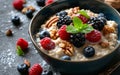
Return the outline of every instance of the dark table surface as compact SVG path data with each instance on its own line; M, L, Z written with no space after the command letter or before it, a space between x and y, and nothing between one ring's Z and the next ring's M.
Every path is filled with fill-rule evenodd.
M23 14L19 11L15 10L12 6L12 0L0 0L0 75L19 75L18 70L17 72L16 66L21 63L23 63L24 58L25 59L28 59L31 63L32 66L35 63L40 63L44 68L46 64L35 49L30 39L28 32L28 28L30 21L31 20L27 18L26 15ZM16 52L16 40L21 37L27 40L29 44L28 52L23 56L18 56ZM22 23L21 25L16 27L17 26L14 26L11 22L11 17L14 15L18 15L20 18ZM36 12L34 14L42 8L40 7L38 7L35 1L36 0L25 0L28 2L24 5L28 6L32 5L33 6L36 8ZM8 37L5 33L7 29L11 29L13 33L13 36ZM120 68L118 68L118 69L114 71L112 75L120 75ZM120 54L119 52L116 59L119 60L119 54ZM58 73L54 73L54 75L61 75Z

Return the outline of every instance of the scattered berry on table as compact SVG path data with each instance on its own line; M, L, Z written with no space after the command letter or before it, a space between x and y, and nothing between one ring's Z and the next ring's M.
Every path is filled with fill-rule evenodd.
M76 34L71 34L70 37L70 41L74 46L79 48L80 47L84 45L85 43L85 34L83 33L78 33Z
M93 43L98 42L101 40L102 36L101 37L101 32L97 30L95 30L91 31L91 32L86 34L86 38L88 41Z
M64 60L71 60L70 56L64 55L66 56L63 56L59 59Z
M46 0L45 3L46 6L49 5L55 1L53 0Z
M88 22L88 24L91 24L93 28L98 30L101 31L102 30L104 26L106 21L104 23L104 19L99 17L100 18L96 17L94 17L90 18L90 20Z
M36 0L37 5L40 6L45 6L45 0Z
M42 69L41 65L38 64L34 64L30 69L29 71L29 75L41 75L41 74L43 70L43 67Z
M6 36L12 36L13 34L12 35L12 30L10 29L9 28L6 32Z
M20 46L20 47L23 51L28 48L28 43L25 39L21 38L19 38L16 43L16 46Z
M40 42L41 46L46 50L50 50L55 48L55 43L48 37L46 37L40 40Z
M84 17L86 16L81 15L77 16L82 20L83 23L87 23L88 22L88 18Z
M59 19L57 23L57 27L59 28L63 25L70 25L72 22L72 20L70 16L66 15L62 16L64 15L60 16L59 15Z
M46 30L42 30L42 32L41 30L39 35L40 39L42 39L46 37L50 37L50 33Z
M11 20L13 24L17 26L20 25L20 17L16 15L14 16L12 16Z
M66 28L68 26L64 25L61 25L63 26L59 29L58 33L59 37L63 40L69 40L70 39L70 35L71 34L67 33Z
M83 53L85 57L92 57L95 53L95 49L93 47L89 46L88 46L83 49Z
M36 9L32 6L26 6L28 7L24 7L21 12L24 14L26 14L27 11L30 10L33 12L35 12Z
M65 11L61 11L57 13L56 16L66 16L68 13Z
M17 65L17 69L21 75L28 75L28 71L29 67L25 64L24 63L22 64Z
M26 13L26 16L31 19L33 16L33 11L32 10L28 10Z
M14 8L18 10L22 10L23 8L24 1L22 0L14 0L13 3L12 3Z

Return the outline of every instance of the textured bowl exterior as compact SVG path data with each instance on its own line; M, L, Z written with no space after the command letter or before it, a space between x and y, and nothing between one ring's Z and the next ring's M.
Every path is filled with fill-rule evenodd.
M120 31L120 16L118 12L113 8L99 1L95 0L94 1L92 0L59 0L61 1L57 1L54 3L45 7L35 15L31 22L29 26L29 31L30 37L34 45L42 58L56 70L64 73L75 74L73 75L80 74L87 74L94 73L94 74L97 73L102 70L109 65L109 63L112 59L116 53L116 52L118 48L118 47L117 45L116 50L111 53L107 55L102 58L92 61L82 62L74 62L62 61L58 59L51 57L47 55L43 52L41 51L39 47L35 41L35 35L38 31L39 33L40 26L48 20L51 16L60 11L66 9L73 7L78 6L82 9L82 8L84 9L88 9L96 13L100 13L100 12L105 14L107 18L108 19L116 21L118 24L118 32ZM120 39L119 34L118 35L118 40Z

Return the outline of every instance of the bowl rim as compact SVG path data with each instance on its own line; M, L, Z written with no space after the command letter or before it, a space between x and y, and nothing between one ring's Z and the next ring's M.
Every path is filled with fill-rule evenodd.
M46 55L47 57L50 57L51 59L54 59L54 60L61 61L61 62L68 62L68 63L83 63L83 62L92 62L92 61L95 61L104 58L109 55L116 51L117 48L120 47L120 41L119 40L117 40L117 44L116 47L114 48L114 50L111 51L111 52L101 57L99 57L95 59L87 60L87 61L70 61L70 60L62 60L58 58L53 57L44 52L44 51L43 52L37 43L37 42L35 42L35 40L33 39L33 36L31 32L32 29L32 25L34 21L38 14L39 15L39 13L41 12L41 10L44 10L44 8L50 7L49 6L55 5L57 2L60 2L60 0L56 1L52 3L50 5L45 6L43 8L41 8L41 10L40 10L34 15L29 24L29 28L28 31L30 38L35 47L36 46L38 49L36 49L39 52L43 53L44 55ZM120 13L116 9L111 6L99 0L96 0L97 2L100 2L100 3L105 5L111 8L112 10L114 10L119 16L120 17ZM66 0L61 0L61 1L66 1ZM40 49L38 50L38 49ZM39 55L41 55L39 54ZM42 58L43 58L43 57Z

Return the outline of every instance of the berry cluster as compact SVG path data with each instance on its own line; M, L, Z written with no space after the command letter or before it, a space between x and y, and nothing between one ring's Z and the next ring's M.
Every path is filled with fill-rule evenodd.
M67 15L67 12L63 11L60 12L55 15L59 16L59 19L57 23L57 27L59 28L63 25L70 25L72 23L72 19Z
M41 75L43 71L43 69L40 64L37 63L35 64L30 68L30 62L28 60L24 60L24 63L20 64L17 65L17 69L18 71L21 75ZM29 68L30 68L30 69Z
M105 19L104 14L101 13L97 16L99 17L94 17L90 18L90 21L89 19L88 24L90 24L94 27L93 28L98 30L101 31L106 23L106 17Z

